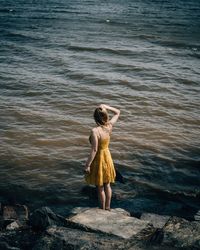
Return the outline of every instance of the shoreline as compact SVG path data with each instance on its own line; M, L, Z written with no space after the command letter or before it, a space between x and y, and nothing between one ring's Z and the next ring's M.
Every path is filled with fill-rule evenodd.
M111 209L111 211L106 211L98 208L84 207L72 208L70 216L64 217L56 213L47 207L39 208L33 211L29 211L25 205L19 205L12 206L0 205L0 220L1 224L0 237L0 245L1 249L6 249L23 250L27 249L40 250L47 249L51 250L62 249L91 249L108 250L121 249L148 250L153 249L158 250L164 250L192 249L197 250L200 244L200 214L197 221L188 221L182 218L174 216L164 216L153 213L143 213L139 219L135 217L125 210L120 208Z
M142 213L156 213L162 215L176 216L181 217L190 221L194 220L194 216L200 209L199 202L198 204L199 197L190 197L177 193L173 194L161 192L160 191L152 193L145 191L136 192L142 187L137 187L137 183L134 184L132 195L127 200L122 191L125 184L118 183L113 189L113 194L111 208L117 208L119 207L126 210L133 216L140 217ZM84 185L79 188L78 192L73 195L69 195L60 199L59 194L59 186L54 190L48 187L52 191L42 192L39 190L27 190L22 186L10 188L10 190L1 190L0 197L0 203L12 205L17 203L22 204L26 204L32 211L38 207L47 206L54 210L57 213L64 215L68 215L73 207L97 207L98 203L96 191L95 187ZM55 196L52 196L53 192Z

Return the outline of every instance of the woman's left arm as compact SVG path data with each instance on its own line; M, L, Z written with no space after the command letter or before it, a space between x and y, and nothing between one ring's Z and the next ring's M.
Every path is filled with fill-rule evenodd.
M98 149L98 140L97 135L95 129L92 130L91 139L91 150L88 158L85 165L85 172L89 172L88 173L90 172L90 166L95 157L96 154Z

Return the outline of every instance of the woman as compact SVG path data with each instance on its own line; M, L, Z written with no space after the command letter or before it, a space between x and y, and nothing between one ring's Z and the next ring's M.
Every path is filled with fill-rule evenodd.
M94 117L97 127L93 128L90 136L91 150L88 158L86 162L85 169L86 175L85 177L88 184L96 185L98 188L98 196L101 208L103 209L110 210L110 206L112 194L110 183L114 183L116 174L115 171L112 158L108 147L109 145L110 137L114 123L118 120L120 114L120 110L106 105L102 104L97 108L95 109L94 113ZM108 111L112 111L114 113L113 117L109 121Z

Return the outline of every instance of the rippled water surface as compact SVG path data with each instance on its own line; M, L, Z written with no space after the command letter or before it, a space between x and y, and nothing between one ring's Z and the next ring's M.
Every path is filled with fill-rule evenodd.
M85 185L82 173L83 166L89 151L88 135L94 125L93 110L102 102L121 109L121 116L113 131L110 148L116 166L127 180L125 184L116 183L113 188L114 194L113 205L145 211L155 211L155 207L161 213L180 213L184 216L190 211L194 212L200 208L200 168L200 141L199 81L200 63L200 1L179 0L175 1L133 1L129 0L91 1L66 1L50 0L38 1L10 0L1 2L0 9L0 171L0 195L4 198L13 199L37 206L46 204L59 206L61 210L68 206L73 206L93 204L89 197L80 191Z

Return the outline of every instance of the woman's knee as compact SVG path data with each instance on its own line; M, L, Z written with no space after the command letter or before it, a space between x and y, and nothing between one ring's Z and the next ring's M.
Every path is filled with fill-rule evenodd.
M104 188L106 189L110 188L110 183L104 183Z
M98 186L98 190L99 192L103 192L104 190L104 186Z

